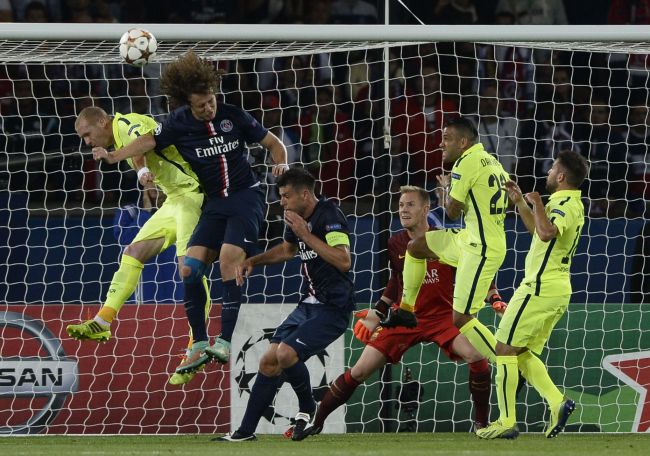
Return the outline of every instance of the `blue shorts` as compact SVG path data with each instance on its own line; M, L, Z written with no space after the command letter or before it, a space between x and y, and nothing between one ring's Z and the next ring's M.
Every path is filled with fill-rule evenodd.
M282 342L292 347L297 353L301 361L305 361L312 356L322 352L345 332L350 323L351 311L321 304L313 304L301 303L293 310L277 328L271 338L271 343L277 343Z
M264 216L265 207L264 196L259 188L255 187L238 191L225 198L212 198L205 201L199 219L187 247L196 246L202 246L219 252L223 242L241 247L249 256L255 253L261 224Z

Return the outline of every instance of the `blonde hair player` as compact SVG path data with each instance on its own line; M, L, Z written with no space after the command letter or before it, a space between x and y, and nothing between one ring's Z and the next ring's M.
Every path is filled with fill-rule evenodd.
M166 200L162 205L142 227L131 244L124 250L118 271L114 274L104 305L93 319L77 324L68 325L66 329L71 337L81 340L107 341L111 336L110 326L127 299L134 293L145 263L175 243L179 266L183 263L190 237L199 219L204 197L196 176L174 146L169 146L159 153L149 150L144 155L128 160L129 165L137 172L140 183L144 186L156 185L166 194ZM99 107L87 107L80 112L75 124L76 131L86 144L95 148L114 148L119 150L141 136L148 134L157 128L157 122L150 117L136 113L124 114L117 113L112 117ZM175 374L170 377L169 383L176 385L187 383L194 377L194 373ZM205 309L207 315L212 304L206 292ZM204 275L200 280L207 293L208 287L207 280ZM193 342L191 331L188 352L192 349Z

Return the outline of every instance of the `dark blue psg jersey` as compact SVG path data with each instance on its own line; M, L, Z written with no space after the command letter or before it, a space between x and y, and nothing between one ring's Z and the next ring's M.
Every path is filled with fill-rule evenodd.
M174 144L182 156L190 165L201 182L204 191L209 198L229 196L233 192L253 186L258 182L247 159L246 143L255 143L261 141L268 132L260 123L245 111L235 106L218 102L216 117L211 121L200 121L193 116L188 105L175 110L169 116L155 131L156 152Z
M351 310L355 309L353 284L349 273L343 273L331 264L325 261L313 250L309 246L296 236L290 228L286 226L284 238L287 242L298 245L298 254L302 262L301 269L303 277L301 302L318 302L328 305ZM307 221L312 234L327 243L326 236L330 233L344 233L349 235L347 220L338 205L333 202L321 197L318 202L313 213Z

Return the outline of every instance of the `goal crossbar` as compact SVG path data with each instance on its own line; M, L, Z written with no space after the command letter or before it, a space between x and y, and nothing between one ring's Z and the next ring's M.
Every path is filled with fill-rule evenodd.
M46 25L14 23L0 26L0 62L45 64L52 63L120 63L119 55L116 51L119 38L125 29L139 27L151 31L159 41L157 61L164 64L191 50L211 59L230 60L255 57L273 57L374 49L430 42L488 42L520 47L634 54L650 54L647 26L505 26L475 25L471 26L441 25L408 26L402 25L289 25L267 24L260 25L244 24L79 24L55 23Z
M373 41L486 41L507 42L526 41L542 43L546 41L570 41L595 42L608 41L637 42L647 41L650 34L647 26L635 25L521 25L504 26L484 25L314 25L252 24L83 24L53 23L47 24L5 23L0 26L0 39L84 40L102 40L119 39L124 30L137 27L145 28L162 40L180 40L286 41Z

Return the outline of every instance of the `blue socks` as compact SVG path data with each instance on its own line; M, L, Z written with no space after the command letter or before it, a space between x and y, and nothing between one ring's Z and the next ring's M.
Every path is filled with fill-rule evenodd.
M299 412L302 412L311 414L315 411L316 404L312 394L309 371L303 361L299 360L296 364L288 368L284 369L284 374L294 390L298 398L299 404Z
M207 297L204 284L200 281L195 283L193 282L184 281L185 297L184 304L188 321L191 328L194 342L204 341L208 341L205 319L205 305Z
M260 420L267 408L271 405L279 387L282 385L281 376L272 377L268 377L258 372L255 382L252 388L243 419L238 431L243 434L250 435L254 433Z
M221 314L221 333L220 338L229 342L230 342L236 325L240 307L241 305L241 287L237 286L235 279L223 282L223 300Z
M268 408L273 402L279 388L286 379L292 386L298 398L299 404L299 411L306 413L313 414L316 407L316 403L312 395L309 373L307 368L303 361L298 361L295 365L283 370L281 375L274 377L268 377L258 371L258 373L249 398L242 422L237 431L245 435L250 435L254 433L260 420Z

